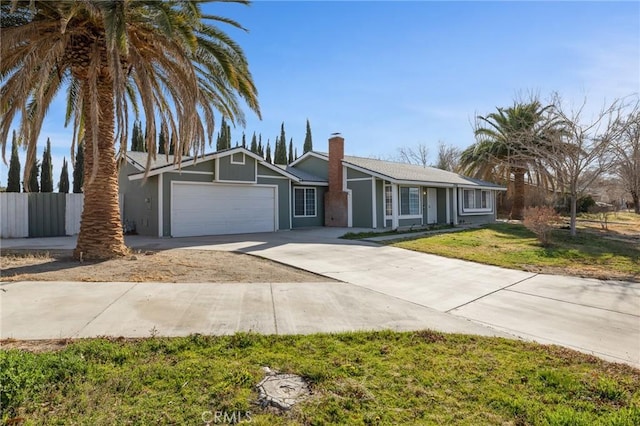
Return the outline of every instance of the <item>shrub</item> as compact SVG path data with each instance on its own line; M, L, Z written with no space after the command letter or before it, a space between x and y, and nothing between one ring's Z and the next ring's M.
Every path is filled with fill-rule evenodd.
M581 197L577 199L577 212L580 213L586 213L590 210L589 209L596 205L596 203L594 199L593 199L591 195L587 195Z
M560 222L560 217L552 207L530 207L525 209L524 214L524 219L523 223L525 227L534 233L542 245L549 245L551 242L551 232L556 224Z

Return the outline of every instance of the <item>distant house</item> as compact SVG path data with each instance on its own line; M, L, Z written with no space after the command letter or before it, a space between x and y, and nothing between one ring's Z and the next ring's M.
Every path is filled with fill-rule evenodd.
M138 234L171 237L266 232L313 226L329 226L375 228L392 228L438 224L483 223L495 221L496 215L496 192L506 189L497 185L434 168L349 156L344 156L344 138L335 135L329 141L329 153L308 152L289 166L271 165L261 157L241 147L215 152L196 159L184 158L180 164L175 164L172 156L159 155L144 179L147 153L128 152L119 177L123 219L130 226L134 225Z

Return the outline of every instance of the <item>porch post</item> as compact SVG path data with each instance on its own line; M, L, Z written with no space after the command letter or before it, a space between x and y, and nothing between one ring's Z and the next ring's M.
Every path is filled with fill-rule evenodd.
M447 224L451 223L451 215L450 196L450 189L448 188L447 187L445 191L446 197L446 222Z
M158 201L158 237L163 237L163 208L164 204L163 195L163 173L158 174L158 183L157 181L158 189L157 199Z
M373 177L371 178L372 182L372 228L375 229L377 228L377 210L376 183L376 179L377 178Z
M458 217L457 213L458 209L457 202L458 204L458 187L454 187L453 189L452 187L453 203L452 209L453 211L453 222L454 226L458 226Z
M392 192L392 229L397 229L399 226L399 199L398 184L391 184Z

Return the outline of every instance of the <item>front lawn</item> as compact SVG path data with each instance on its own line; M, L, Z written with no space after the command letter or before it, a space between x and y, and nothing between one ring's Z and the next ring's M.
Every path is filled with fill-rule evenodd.
M241 415L256 425L295 424L400 424L512 424L631 425L640 423L640 370L621 364L614 364L566 349L506 339L436 333L429 331L403 333L385 331L303 336L264 336L245 333L221 337L152 338L134 341L94 339L79 341L59 351L32 353L15 349L0 351L0 417L3 423L46 424L203 424L203 415L211 421L214 412ZM310 383L312 395L289 412L279 413L255 404L257 397L255 386L263 377L262 365L278 371L303 375Z
M496 223L479 228L452 233L427 236L408 241L394 242L393 246L439 255L509 268L540 272L587 276L608 279L640 280L640 248L636 242L590 231L580 230L577 236L572 238L567 230L557 230L553 232L552 246L542 248L534 234L520 224Z

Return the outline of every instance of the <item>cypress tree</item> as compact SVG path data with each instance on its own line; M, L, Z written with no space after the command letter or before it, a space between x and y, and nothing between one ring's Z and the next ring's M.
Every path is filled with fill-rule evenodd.
M262 144L261 138L261 134L259 134L258 141L258 154L262 157L264 158L265 154L264 148Z
M51 152L51 145L50 140L48 137L46 146L43 155L41 177L40 192L53 192L54 185L53 184L53 176Z
M281 125L281 133L279 139L277 137L276 142L274 156L274 160L275 164L287 164L286 140L285 132L284 127L284 121Z
M307 118L306 125L306 132L304 144L303 149L303 154L313 150L311 130L309 121Z
M138 152L147 152L146 145L146 135L143 133L140 121L135 121L132 132L131 150Z
M176 138L175 134L172 134L170 138L169 155L174 155L175 153Z
M295 149L294 159L297 160L299 158L298 155L297 150L297 146Z
M272 164L271 151L270 143L269 140L268 140L266 148L266 162Z
M294 160L293 155L294 155L293 151L292 138L290 140L288 152L288 160L287 164L291 164Z
M39 188L38 179L39 173L40 163L34 156L33 163L31 169L29 178L27 182L28 186L24 188L24 192L39 192Z
M21 167L19 157L15 129L13 133L10 164L8 174L7 188L6 191L9 192L20 192L20 173Z
M137 121L134 121L131 134L131 140L130 151L136 151L137 129Z
M146 128L144 134L142 133L141 126L140 127L140 133L138 145L139 145L139 151L142 152L147 152L147 142L146 144L147 138L147 132Z
M165 154L165 145L167 144L168 140L166 134L166 126L161 126L159 137L158 146L158 154Z
M65 157L63 160L63 165L60 176L58 187L58 192L61 193L68 193L69 191L69 184L68 165Z
M252 153L259 154L258 148L256 135L254 131L252 138L250 146L250 150Z
M245 148L246 148L246 139L244 131L242 134L242 147Z
M139 125L138 148L139 152L147 152L147 146L146 142L147 138L147 132L146 128L143 134L141 124L140 122L139 124Z
M82 193L84 165L84 153L82 143L77 143L77 151L75 157L75 161L73 173L73 193Z
M280 142L279 141L279 137L277 136L276 135L275 142L273 149L273 164L278 164L278 154ZM268 143L269 145L269 140Z
M216 146L216 150L219 151L230 148L231 146L231 136L230 125L226 123L225 119L223 116L220 131L218 135Z

